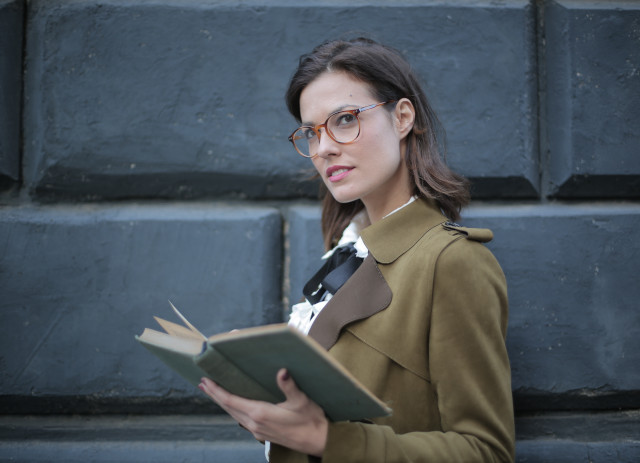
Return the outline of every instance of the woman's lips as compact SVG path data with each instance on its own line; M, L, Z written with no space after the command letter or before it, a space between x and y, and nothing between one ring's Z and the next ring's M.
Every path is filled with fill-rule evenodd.
M341 180L346 177L353 168L354 167L338 166L333 166L328 168L326 172L327 177L330 182L336 182Z

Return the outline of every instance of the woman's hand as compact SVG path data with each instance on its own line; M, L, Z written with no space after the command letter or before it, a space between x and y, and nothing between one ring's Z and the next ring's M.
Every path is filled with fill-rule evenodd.
M279 387L286 397L286 401L276 404L246 399L229 393L208 378L202 378L199 388L236 420L239 424L251 432L256 439L263 441L267 440L306 454L316 456L321 456L325 447L328 431L328 421L322 409L297 388L296 384L285 369L281 369L277 374L276 380Z

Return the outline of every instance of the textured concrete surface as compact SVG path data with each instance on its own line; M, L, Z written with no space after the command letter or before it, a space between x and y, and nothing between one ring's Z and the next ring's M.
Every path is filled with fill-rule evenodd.
M639 99L640 6L637 1L563 0L446 1L320 0L314 2L209 0L135 2L131 0L0 0L0 425L0 461L263 461L262 446L222 415L220 409L140 347L133 338L158 315L170 318L169 298L206 333L282 320L283 308L299 300L303 284L316 270L323 250L309 162L296 155L285 139L296 124L286 112L282 95L299 55L326 38L364 33L399 48L414 65L448 133L449 163L473 180L476 203L464 213L463 224L494 229L495 240L489 245L506 271L511 309L508 339L517 416L517 462L640 462L638 415L640 404L638 285L640 208Z
M98 417L66 416L42 417L0 417L0 461L23 462L129 462L152 461L172 463L202 461L228 463L264 462L264 447L229 418L209 415L135 417L119 415Z
M136 441L132 442L72 441L19 441L0 442L0 460L15 463L57 462L72 463L138 463L142 461L150 461L162 463L187 462L255 463L265 463L264 447L258 443L237 443L202 441L197 442L168 440L164 442L154 442Z
M611 405L618 407L640 407L640 373L636 367L640 362L640 339L637 335L640 319L637 304L640 294L637 276L640 271L640 256L636 238L640 223L640 205L622 204L584 204L507 207L478 207L468 210L464 222L472 226L485 227L495 230L495 240L489 245L503 267L509 284L510 316L508 343L512 365L513 386L520 409L569 408L596 408ZM539 396L558 396L551 404Z
M301 300L305 283L313 276L323 263L321 259L324 252L320 221L321 212L319 206L304 205L291 207L286 214L287 226L287 254L286 264L289 270L285 273L288 277L287 295L291 306Z
M236 328L280 321L282 314L280 287L280 216L276 210L268 208L197 204L130 204L126 205L26 207L6 208L0 214L0 348L2 359L0 395L123 397L151 396L170 397L199 394L197 390L148 353L133 338L146 327L155 327L154 315L178 322L168 303L168 298L204 333L211 334Z
M49 417L29 416L0 416L0 461L25 462L46 461L75 462L200 461L256 463L264 461L264 447L228 418L194 414L190 415L148 416L53 416ZM554 414L516 418L516 427L519 438L516 447L516 463L548 463L552 462L583 463L636 463L640 457L639 430L640 418L637 412L585 414Z
M324 0L302 6L294 2L183 2L85 1L42 0L29 2L27 38L25 130L25 182L32 194L39 197L111 198L159 196L189 198L208 195L271 198L316 195L316 186L302 181L309 162L296 155L286 139L297 123L286 113L282 97L299 55L321 41L351 32L368 31L403 51L419 72L449 133L451 163L476 180L478 196L535 197L538 186L534 12L525 1L507 1L499 4L411 3L391 8L384 2L344 4Z
M640 3L634 1L612 2L581 2L560 0L546 2L544 18L546 31L546 113L545 122L548 133L548 190L551 195L564 198L640 197L640 51Z
M576 442L560 440L542 440L518 441L516 445L516 463L605 463L609 462L622 463L636 463L640 458L640 444L636 441L612 442Z
M20 70L22 66L23 24L23 2L19 0L0 0L0 191L14 184L20 177L20 132L21 110L22 78Z

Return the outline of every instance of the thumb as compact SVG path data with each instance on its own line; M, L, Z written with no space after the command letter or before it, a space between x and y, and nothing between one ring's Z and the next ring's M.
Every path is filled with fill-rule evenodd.
M306 398L306 396L297 386L287 370L283 368L279 370L276 376L277 383L279 388L284 393L287 402L291 402L296 403Z

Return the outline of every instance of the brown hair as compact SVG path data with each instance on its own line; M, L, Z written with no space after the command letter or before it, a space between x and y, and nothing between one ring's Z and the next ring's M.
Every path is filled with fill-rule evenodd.
M307 85L324 72L342 71L369 85L379 101L397 100L408 97L416 111L414 126L408 136L405 159L414 187L414 193L418 196L435 199L446 216L452 220L458 220L461 208L470 202L469 183L465 178L451 170L444 161L444 131L409 64L397 50L365 38L338 40L324 43L315 48L311 53L301 56L299 65L290 82L285 98L290 113L300 122L300 95ZM328 250L338 241L343 231L355 215L365 207L360 200L343 204L336 201L323 185L321 194L323 198L322 215L322 230L325 246Z

